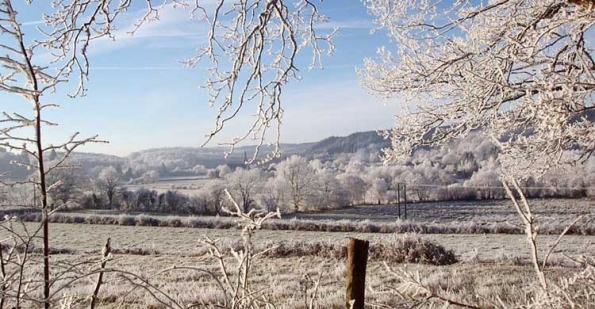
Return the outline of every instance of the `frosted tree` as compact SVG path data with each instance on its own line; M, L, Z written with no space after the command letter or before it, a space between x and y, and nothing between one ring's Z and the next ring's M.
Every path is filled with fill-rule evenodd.
M281 211L286 211L286 206L285 199L286 189L285 182L281 179L277 177L268 178L262 190L262 194L259 195L259 203L265 211L274 212L277 208Z
M464 183L465 186L473 187L477 189L480 198L487 199L502 198L499 193L503 192L501 183L498 180L501 173L499 170L499 166L498 162L494 159L491 158Z
M207 142L224 128L227 123L238 115L243 108L252 105L256 111L251 124L243 134L234 138L228 144L232 151L236 144L246 139L253 139L259 142L251 162L256 158L270 128L274 128L272 141L275 146L273 152L269 154L268 159L279 156L279 145L280 127L283 114L282 92L284 86L289 82L299 80L298 69L298 55L305 53L310 55L309 68L321 67L323 55L332 53L334 47L331 42L335 30L325 32L319 29L321 24L327 21L326 17L319 12L315 1L303 0L294 1L278 0L254 0L242 1L216 0L212 10L199 5L202 1L175 1L194 6L192 13L195 18L206 20L210 27L207 45L199 49L198 54L184 62L189 66L193 66L200 62L211 62L210 77L204 85L209 92L209 104L218 108L213 130L207 135Z
M207 214L215 215L219 215L222 209L225 205L225 192L224 194L225 186L225 182L218 180L212 180L207 182L199 191L199 195L205 199L207 208L205 210Z
M110 166L105 168L100 172L98 180L98 185L102 192L104 192L108 200L108 204L111 208L114 204L119 185L120 185L120 177L116 170L113 166Z
M362 83L373 94L387 98L398 96L406 100L406 112L396 116L395 128L384 133L393 140L392 147L384 152L385 161L402 160L418 146L438 143L453 138L465 137L473 130L481 128L480 134L491 138L501 150L503 168L514 177L524 177L534 173L541 173L553 165L561 163L561 151L579 147L589 153L595 148L595 129L587 112L594 107L592 95L595 86L593 48L586 38L593 33L593 10L569 1L542 0L538 1L457 1L451 4L431 0L398 2L383 0L364 2L380 27L386 29L395 46L378 48L378 58L365 60L365 65L359 72Z
M312 193L312 201L319 209L338 208L349 204L349 199L347 191L336 178L337 174L329 169L317 169L313 167L316 172L314 185L314 189Z
M140 181L145 184L149 184L157 182L161 176L159 172L156 170L149 170L142 174L140 178Z
M47 175L47 182L53 184L52 187L47 193L52 203L56 205L67 205L71 203L76 203L76 201L82 194L84 189L89 187L89 179L82 169L76 168L78 169L58 169Z
M227 176L228 174L232 173L232 171L230 167L226 165L218 165L216 169L218 177L223 178Z
M370 184L369 187L367 194L370 198L373 201L380 205L385 198L386 198L388 189L389 187L385 180L381 178L375 178L373 179L369 179L368 182Z
M290 200L295 212L298 212L303 209L308 198L311 194L312 189L315 179L315 170L310 166L305 158L295 155L276 165L277 177L281 179L285 184L287 191L286 195Z
M593 1L572 1L544 0L528 1L506 0L445 2L430 0L413 1L363 0L369 12L376 17L377 26L386 30L395 46L379 48L377 59L365 59L365 66L358 71L363 85L372 93L384 98L398 97L405 102L403 107L406 112L396 116L395 127L383 134L392 141L392 147L384 151L384 161L405 160L418 146L438 144L453 138L462 138L478 128L481 136L491 138L499 149L503 185L524 223L532 254L534 266L541 286L547 290L547 281L544 274L545 262L541 263L537 254L535 218L519 184L519 180L542 174L553 167L588 157L595 148L595 127L592 122L594 109L593 92L595 85L593 46L588 39L594 35L593 22L595 14ZM575 156L564 155L570 149L581 149Z
M337 179L340 183L349 193L349 198L351 205L356 205L359 203L365 203L366 192L368 189L368 185L361 177L356 174L348 173L347 172L337 176Z
M401 166L390 166L372 166L368 168L366 177L369 179L374 179L378 178L381 179L388 185L386 194L387 202L391 202L396 201L397 198L400 184L403 182L403 174L406 170L406 168Z
M227 175L226 179L233 195L238 198L239 203L243 211L247 213L255 206L255 197L262 180L262 173L260 169L249 169L237 168L234 172Z
M2 302L8 306L20 307L41 306L48 309L52 303L51 287L55 284L50 275L49 217L53 212L48 195L54 189L58 190L62 183L61 179L51 184L49 176L61 169L68 167L66 160L73 151L86 143L99 142L97 136L81 137L78 132L61 142L50 144L45 140L43 134L45 127L57 125L45 117L47 110L58 107L58 103L46 101L49 93L64 93L70 91L70 96L79 96L85 93L85 82L88 76L87 49L92 40L111 35L113 19L129 5L129 1L94 0L82 1L55 0L51 11L44 12L42 24L37 27L23 27L25 21L18 11L32 5L32 1L0 0L0 33L2 37L0 44L0 91L10 95L14 104L29 104L31 113L19 112L25 108L13 110L3 110L0 116L0 146L13 152L24 154L23 160L15 160L14 164L25 166L35 174L24 181L3 181L4 185L13 187L20 186L32 186L36 196L33 205L41 209L42 219L39 228L32 230L26 235L14 235L13 239L21 241L18 245L26 245L34 238L43 238L43 280L33 279L33 282L41 282L38 290L43 290L43 296L28 295L28 289L23 289L24 282L29 282L32 278L27 279L22 271L30 266L30 259L22 258L15 264L21 270L7 277L3 277L3 287L14 287L15 291L2 291L3 295L11 295L8 300L2 296ZM4 222L5 227L11 224L11 219ZM2 263L12 262L6 258ZM69 82L75 86L69 88ZM54 159L51 163L46 160Z

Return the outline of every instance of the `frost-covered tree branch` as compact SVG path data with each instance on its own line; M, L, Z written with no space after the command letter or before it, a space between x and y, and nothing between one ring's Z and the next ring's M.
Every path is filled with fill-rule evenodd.
M595 33L593 29L595 14L588 1L562 1L544 0L534 1L500 0L472 2L468 1L456 1L452 4L432 0L414 1L366 1L365 5L375 17L380 28L386 29L396 45L378 49L378 58L365 60L365 66L358 71L363 85L374 94L387 98L399 95L408 100L403 114L397 115L395 128L384 133L392 140L392 149L385 151L385 160L392 161L402 158L418 146L437 143L452 138L464 136L473 130L481 128L481 134L494 139L502 151L501 161L508 171L514 171L519 176L529 176L530 172L541 173L557 163L573 161L576 157L562 157L563 151L581 148L584 154L595 150L595 127L592 123L593 115L587 112L595 108L593 93L595 86L593 45L589 41Z
M464 137L473 131L492 139L500 150L498 158L502 166L502 184L524 225L536 275L540 285L548 296L551 289L543 271L549 254L540 265L537 241L537 222L518 180L541 175L550 169L564 163L574 163L595 151L595 104L593 97L595 86L594 46L588 41L595 35L593 1L572 1L548 0L526 1L514 0L458 1L451 3L429 0L415 1L363 0L369 10L376 18L379 28L384 28L396 44L395 48L380 47L377 59L366 59L364 67L358 72L364 86L372 93L384 98L399 96L405 100L403 114L397 115L395 127L384 132L385 137L392 139L392 147L384 152L384 161L401 161L419 146L443 143L451 139Z
M17 8L34 4L32 0L22 3L10 0L0 0L0 33L3 39L0 45L0 91L15 95L12 100L19 96L32 107L32 113L28 115L13 111L3 111L0 117L0 146L21 153L19 164L33 170L34 174L25 181L1 181L3 185L15 186L33 184L34 196L33 206L40 208L42 217L39 229L43 243L43 280L40 288L43 292L43 297L31 299L24 290L17 289L15 296L5 301L20 307L22 302L31 301L49 308L54 301L50 290L56 281L50 275L49 217L53 211L53 205L50 206L49 193L61 183L48 183L50 173L59 168L63 167L69 155L77 148L88 143L101 142L96 136L81 138L77 132L60 144L48 146L44 134L45 127L58 125L44 118L46 109L59 107L56 103L46 102L47 95L56 91L59 85L78 80L77 85L70 96L84 95L89 66L87 54L90 42L98 38L111 35L113 19L130 5L130 1L95 0L77 1L53 0L52 5L53 10L44 14L44 24L36 28L31 27L25 28L22 18ZM22 271L29 262L25 256L15 274L20 282L27 282L26 274ZM51 165L44 155L49 151L62 150L63 156ZM37 237L37 233L17 238L19 244L27 244ZM14 235L19 235L17 230L8 229Z
M205 61L210 62L210 76L204 86L209 92L209 105L218 108L213 130L207 135L207 142L224 129L225 125L250 105L256 108L254 117L245 133L232 139L228 144L232 152L234 146L248 138L258 141L253 161L264 142L271 126L275 135L275 148L268 158L278 157L279 153L279 137L283 112L282 97L283 87L289 82L299 80L298 54L311 51L310 67L322 66L322 55L332 53L334 47L331 40L336 30L324 34L317 30L319 24L326 21L326 17L321 14L313 1L301 0L291 4L284 0L250 0L234 1L218 0L211 11L197 3L192 11L195 17L207 21L210 26L207 45L199 50L196 56L184 62L187 66L192 66Z

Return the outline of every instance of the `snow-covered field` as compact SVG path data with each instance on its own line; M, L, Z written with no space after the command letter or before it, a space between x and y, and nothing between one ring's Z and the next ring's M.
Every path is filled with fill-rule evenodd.
M188 304L199 301L214 302L220 295L213 280L199 272L187 270L161 271L176 266L190 266L217 272L217 262L205 254L205 245L201 241L206 235L224 244L231 244L240 239L240 230L209 230L185 228L117 226L67 224L53 224L51 228L51 247L59 249L69 249L69 254L53 255L54 263L96 260L107 236L111 238L115 253L108 263L108 268L122 270L138 274L179 301ZM396 276L387 271L383 262L392 267L420 273L427 283L444 290L445 295L464 299L465 295L480 294L488 298L499 297L505 302L512 301L533 288L533 274L529 263L529 250L523 235L421 235L422 239L431 240L453 250L460 259L459 263L448 266L435 266L411 264L398 264L391 261L369 261L367 280L368 288L367 303L388 306L392 308L405 308L409 306L393 289L399 285ZM272 299L283 308L304 308L303 280L321 279L316 308L342 308L344 294L345 260L338 258L323 258L315 256L276 258L262 257L255 260L252 271L252 283L255 289L266 289ZM100 294L104 308L166 308L149 294L133 285L115 273L108 273ZM259 248L276 245L282 242L313 242L322 241L347 244L349 236L370 240L371 244L390 242L394 235L379 234L278 231L257 231L254 241ZM570 263L563 261L562 253L572 256L584 254L595 254L595 237L568 236L560 245L551 258L554 263L549 276L569 275L579 270ZM94 286L93 280L81 280L73 288L67 289L65 293L78 296L88 295ZM544 236L539 238L539 250L542 255L555 240L556 236ZM130 249L130 253L125 253L124 249Z
M148 184L137 184L123 185L127 188L134 191L143 188L156 191L159 193L164 193L169 190L173 191L177 191L184 194L189 195L194 195L208 182L213 180L202 176L196 176L194 177L183 177L163 178L158 181L154 183Z
M407 208L407 219L419 222L438 222L442 223L455 222L470 222L470 221L491 223L504 222L517 222L519 218L510 200L488 200L486 201L450 201L423 203L408 203ZM588 199L534 199L529 201L532 207L534 215L543 222L558 222L572 220L581 215L595 215L595 201ZM366 205L314 213L289 214L285 217L291 218L295 217L300 219L369 220L377 222L393 221L397 219L397 205ZM404 215L404 206L401 206L401 214Z
M191 270L176 270L171 267L189 266L217 273L219 262L206 254L207 245L203 242L206 236L217 240L223 247L234 246L241 240L240 229L222 229L51 223L51 247L62 253L51 256L55 267L83 262L90 268L98 264L101 249L107 238L112 238L113 258L108 261L108 268L119 271L106 274L106 280L100 291L101 308L170 308L178 308L169 300L159 295L161 301L123 277L121 271L136 274L164 292L176 302L188 305L203 302L213 304L222 297L215 281L203 272ZM530 248L527 244L525 234L418 234L421 239L433 242L454 251L460 262L446 266L402 264L389 260L370 260L368 264L367 285L367 304L374 308L408 308L413 304L395 292L403 278L388 271L386 266L413 274L419 273L424 283L445 296L462 301L477 303L490 307L490 301L501 301L507 304L522 303L536 291L535 276L530 263ZM316 280L320 283L315 302L317 308L344 308L345 259L311 253L299 256L258 256L252 265L251 284L254 289L266 291L272 301L282 308L305 308L305 299L312 296L311 286ZM484 202L453 202L408 204L408 216L411 221L420 223L495 222L517 223L516 214L507 201L488 201ZM349 236L369 240L372 245L390 245L398 235L390 234L346 232L320 232L288 230L258 230L254 237L254 246L259 250L276 247L281 244L326 243L338 246L347 245ZM555 281L560 276L570 276L582 269L566 257L595 256L595 236L567 235L551 254L548 278ZM367 205L316 213L291 214L284 217L312 220L348 220L384 223L396 220L394 205ZM585 221L592 222L593 202L588 200L531 200L540 224L560 224L579 215L586 215ZM94 279L79 281L62 293L81 299L89 295L94 286ZM557 235L538 236L538 253L542 258L556 241ZM235 265L229 256L225 261L231 265ZM0 230L0 237L6 238L5 232ZM35 266L26 271L34 271L39 269ZM25 223L32 228L37 223ZM228 270L233 273L233 266Z

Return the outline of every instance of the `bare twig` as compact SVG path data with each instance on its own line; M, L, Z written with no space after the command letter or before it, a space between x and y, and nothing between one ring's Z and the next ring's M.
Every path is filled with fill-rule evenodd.
M101 286L103 282L103 277L104 273L101 270L105 269L108 260L111 252L110 238L108 238L102 250L101 256L102 256L100 268L100 271L98 277L95 288L91 297L90 309L94 309L95 308L97 300L98 300L98 294Z
M566 233L578 222L584 218L584 215L581 215L574 220L564 229L556 240L551 246L544 258L542 266L542 271L546 268L549 257L554 250L560 242Z

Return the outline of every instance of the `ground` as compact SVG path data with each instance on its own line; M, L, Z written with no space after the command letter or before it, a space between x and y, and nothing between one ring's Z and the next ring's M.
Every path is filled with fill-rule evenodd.
M111 238L114 252L107 264L107 268L121 270L141 276L165 294L156 294L157 298L127 280L117 272L109 272L99 294L102 301L101 308L168 308L164 303L176 308L175 303L189 305L198 302L212 303L223 298L212 279L194 270L170 270L174 266L189 266L218 272L216 260L206 254L205 235L218 240L223 246L232 245L241 239L240 230L79 224L51 224L51 247L66 254L53 255L53 274L59 273L63 266L88 261L82 269L89 270L98 268L101 249L107 238ZM402 275L388 272L386 266L396 269L404 268L410 275L419 272L424 283L444 296L462 301L479 303L489 307L496 296L506 303L522 303L532 296L535 289L535 276L530 264L530 252L525 235L483 234L429 234L418 236L454 250L460 261L454 265L436 266L413 264L398 264L393 261L371 260L368 265L366 301L371 308L405 308L411 305L411 301L398 295ZM313 282L319 279L320 284L314 303L316 308L343 308L345 283L345 259L316 256L299 256L295 257L260 257L255 260L252 271L252 285L258 290L263 289L280 308L304 308L313 293ZM424 222L489 221L491 217L495 220L515 221L514 212L504 201L488 203L434 203L409 205L410 218ZM369 240L371 244L389 243L399 236L391 234L259 230L253 238L258 250L284 243L323 241L336 244L347 244L349 236ZM568 235L553 252L548 277L555 281L558 276L570 276L581 269L564 256L595 255L595 236ZM586 214L591 222L591 201L548 200L535 203L536 211L542 221L566 221L576 215ZM299 214L297 218L320 219L363 219L387 222L393 214L390 206L364 206L321 213ZM59 292L73 301L75 308L88 306L88 297L95 286L96 274L81 280ZM538 238L539 253L542 258L558 237L554 235L545 235ZM37 264L25 270L32 273L41 273ZM0 234L1 239L7 239L8 234L4 230ZM37 223L27 223L31 230ZM225 261L233 267L231 257Z
M491 223L504 222L516 222L520 219L510 200L486 200L484 201L452 201L417 203L408 203L407 208L407 219L413 220L417 222L435 222L442 223L459 222L487 222ZM580 215L586 215L595 213L595 201L588 199L531 199L530 201L535 217L545 222L550 221L571 221ZM364 220L369 220L377 222L389 222L397 219L397 205L367 205L313 213L287 214L288 219L294 217L303 219ZM401 206L403 215L405 206Z

